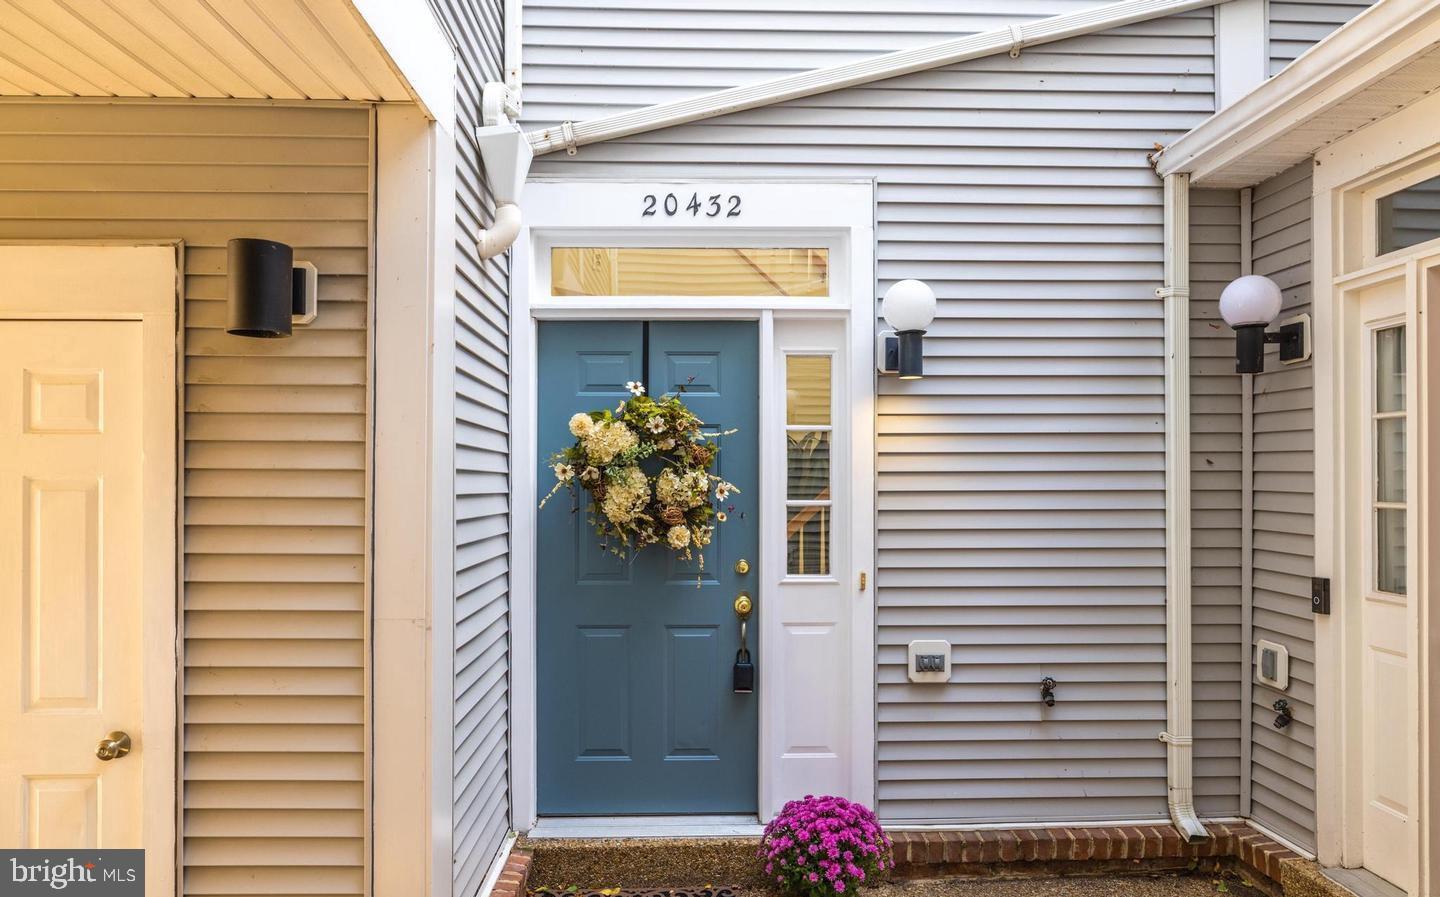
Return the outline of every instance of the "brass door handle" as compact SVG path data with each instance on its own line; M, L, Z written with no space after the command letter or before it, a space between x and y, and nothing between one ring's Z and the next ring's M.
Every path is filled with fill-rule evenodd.
M96 756L102 761L109 761L126 756L132 750L132 742L130 736L122 731L114 731L99 742L96 751Z
M733 604L733 608L736 615L743 623L751 614L753 610L753 602L748 592L741 591L737 596Z

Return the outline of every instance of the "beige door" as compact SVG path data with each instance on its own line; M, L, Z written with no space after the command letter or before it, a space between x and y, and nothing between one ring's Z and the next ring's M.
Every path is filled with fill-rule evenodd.
M1360 565L1362 737L1363 857L1365 868L1413 894L1417 829L1415 799L1418 728L1410 603L1413 599L1411 496L1408 438L1410 409L1408 371L1414 366L1409 356L1404 277L1369 286L1358 295L1361 323L1355 334L1364 343L1354 355L1364 366L1353 388L1363 392L1359 452L1355 469L1365 474L1357 486L1363 490L1356 527Z
M0 640L0 846L49 847L142 847L142 755L148 733L143 731L142 542L145 529L142 513L142 324L138 321L0 321ZM97 758L98 742L111 731L126 731L134 741L130 755L107 761Z

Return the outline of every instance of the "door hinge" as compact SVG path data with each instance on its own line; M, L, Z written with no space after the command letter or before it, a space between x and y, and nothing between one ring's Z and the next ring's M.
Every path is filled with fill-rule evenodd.
M867 572L862 570L859 574L859 591L864 592L867 587Z

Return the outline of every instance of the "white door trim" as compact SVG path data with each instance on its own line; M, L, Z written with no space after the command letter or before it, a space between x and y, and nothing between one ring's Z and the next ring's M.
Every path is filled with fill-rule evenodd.
M1432 366L1425 322L1424 273L1440 263L1440 244L1432 242L1377 258L1373 249L1373 199L1436 171L1440 153L1429 124L1440 111L1440 96L1432 95L1339 141L1317 155L1312 184L1313 311L1315 331L1315 574L1332 578L1332 615L1316 617L1316 729L1331 736L1316 741L1317 853L1321 864L1356 867L1364 861L1360 816L1362 766L1359 695L1360 619L1344 596L1352 594L1361 568L1351 556L1349 520L1360 511L1341 484L1356 476L1348 434L1357 424L1346 400L1347 374L1354 364L1353 335L1359 323L1352 295L1358 288L1401 276L1407 281L1405 317L1413 363L1409 400L1412 411L1412 473L1413 569L1409 572L1412 606L1419 768L1413 796L1418 821L1415 849L1417 893L1427 893L1435 877L1431 806L1424 798L1432 778L1430 748L1432 662L1422 633L1433 623L1423 599L1429 595L1425 532L1437 510L1428 499L1432 447L1425 437L1434 398L1415 395L1414 386Z
M874 181L536 180L527 185L523 201L527 220L516 242L512 263L511 398L511 689L510 748L512 827L528 832L537 822L535 556L533 536L540 485L536 478L536 335L540 319L635 318L658 320L734 318L760 321L760 374L773 378L773 321L778 317L805 316L845 320L849 343L846 388L850 396L853 505L849 551L854 569L843 574L853 599L849 737L850 796L873 807L875 791L874 470ZM548 295L548 257L535 249L556 237L604 239L603 245L825 245L831 247L832 296L825 300L769 299L729 297L707 300L678 298L557 300ZM679 214L641 216L644 195L701 191L743 196L740 217ZM760 759L760 807L775 776L778 760L762 749ZM761 674L761 745L766 745L767 715L779 703L765 700L766 677ZM771 494L779 478L762 485L761 501L774 507ZM862 593L857 586L860 571L871 581ZM765 411L766 381L762 380L762 421L769 417ZM761 441L769 436L762 422Z
M178 730L179 672L178 620L180 519L178 508L179 408L183 400L177 348L182 245L175 242L120 244L80 241L7 241L0 244L0 253L33 252L48 277L46 294L67 296L64 309L37 302L22 289L0 290L0 318L36 320L139 320L142 329L144 501L143 621L144 643L150 652L144 659L143 714L146 732L170 732L169 738L147 739L137 757L146 786L142 812L147 856L146 893L151 897L175 895L179 872ZM100 288L88 278L96 266L66 261L77 253L106 253L111 281Z

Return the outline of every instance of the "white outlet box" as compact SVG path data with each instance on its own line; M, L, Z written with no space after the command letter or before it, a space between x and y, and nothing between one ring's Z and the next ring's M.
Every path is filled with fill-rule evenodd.
M909 642L907 656L907 673L909 681L920 683L941 683L949 681L951 673L951 644L946 640L916 640ZM928 659L940 657L938 669L921 669L929 664Z
M1288 671L1288 651L1284 645L1268 640L1261 639L1257 641L1255 649L1255 675L1258 682L1280 691L1288 689L1289 682Z

